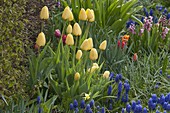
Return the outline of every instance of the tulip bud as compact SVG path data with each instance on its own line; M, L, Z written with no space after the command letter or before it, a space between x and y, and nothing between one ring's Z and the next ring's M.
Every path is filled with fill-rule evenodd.
M80 79L80 74L77 72L76 72L74 77L74 81L75 79L76 81Z
M41 32L41 34L40 32L36 41L36 43L40 48L40 46L44 46L46 42L45 36L43 32Z
M61 35L61 33L59 29L56 29L55 31L55 35L58 39Z
M82 51L80 50L78 50L76 54L76 59L79 60L80 60L80 59L82 56Z
M138 58L137 53L134 53L133 57L133 61L137 61Z
M88 50L91 50L93 47L93 42L92 38L88 38Z
M125 42L122 42L122 48L121 46L122 50L126 44Z
M78 23L75 23L73 27L73 34L76 36L80 36L82 33L82 31Z
M66 30L67 33L70 34L72 33L72 26L69 24Z
M72 13L70 9L70 16L68 20L71 21L74 19L73 13Z
M89 9L86 10L87 18L89 20L93 18L93 16L92 11Z
M69 6L67 6L64 10L62 16L63 19L65 20L69 19L71 15Z
M74 45L74 40L72 34L68 34L65 42L67 45Z
M98 58L98 54L96 49L94 48L92 48L90 52L90 59L92 60L96 60Z
M96 66L92 66L92 68L90 68L89 67L88 72L92 73L98 69L98 67Z
M65 33L62 37L62 40L65 45L67 36L67 34L66 36Z
M83 50L87 51L89 47L88 46L88 42L89 44L88 39L85 39L81 45L80 48Z
M107 79L108 77L109 79L110 72L109 71L105 71L103 75L103 77Z
M89 18L89 22L93 22L95 19L94 11L92 9L91 12L93 16L90 20Z
M99 49L104 50L105 50L107 45L107 41L105 40L100 44Z
M84 8L81 8L79 15L79 20L87 20L87 17L86 12Z
M98 69L99 67L97 63L93 63L93 66L96 66Z
M40 19L48 19L49 17L49 11L47 6L44 6L41 10L40 15Z

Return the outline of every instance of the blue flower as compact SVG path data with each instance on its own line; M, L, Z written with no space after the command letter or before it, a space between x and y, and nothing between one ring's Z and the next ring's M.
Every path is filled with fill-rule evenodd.
M146 108L143 108L143 113L147 113L148 112Z
M159 102L162 106L163 105L165 101L165 97L162 93L159 100Z
M167 113L165 109L163 113Z
M102 106L101 113L105 113L105 108L103 107Z
M37 104L40 104L41 102L41 97L39 95L37 98Z
M167 9L165 8L163 12L166 14L167 13Z
M108 95L111 95L112 89L112 88L111 84L108 88Z
M118 84L119 80L119 75L117 74L115 78L115 80Z
M139 99L136 104L138 105L142 103L141 102Z
M70 110L73 110L74 108L73 103L71 103L70 106Z
M101 109L100 108L99 104L97 107L97 110Z
M150 9L150 16L153 16L153 9Z
M122 80L122 74L119 74L119 80Z
M160 70L160 74L162 75L162 70Z
M156 103L157 101L157 95L156 94L152 94L152 98L151 96L153 102Z
M169 103L166 107L166 110L169 111L170 111L170 105Z
M165 111L167 108L168 103L166 102L164 102L163 107Z
M128 103L128 94L125 93L122 97L122 102L126 103L127 101Z
M156 113L160 113L159 110L156 110Z
M122 90L122 82L120 81L118 85L118 92L120 92L121 94Z
M82 100L80 106L83 110L85 107L85 102L86 101Z
M74 108L77 108L78 107L78 103L76 99L75 99L73 103Z
M90 102L90 107L93 107L94 106L94 102L93 98Z
M142 23L144 23L144 17L142 17L141 20Z
M113 110L113 106L110 102L108 110Z
M38 109L38 113L42 113L42 110L40 106Z
M114 78L114 73L112 71L110 74L110 80L113 80Z
M78 113L79 111L79 109L77 107L75 110L75 113Z
M132 101L132 110L134 111L136 106L136 102L134 101Z
M87 103L86 110L85 109L86 113L90 113L91 111L90 105L88 104Z
M170 13L168 13L167 16L167 20L169 20L170 18Z
M126 23L126 28L129 28L131 24L135 24L134 23L131 19Z
M125 109L123 107L121 113L125 113Z
M126 108L127 113L130 113L131 109L131 105L129 103L128 105L127 103Z

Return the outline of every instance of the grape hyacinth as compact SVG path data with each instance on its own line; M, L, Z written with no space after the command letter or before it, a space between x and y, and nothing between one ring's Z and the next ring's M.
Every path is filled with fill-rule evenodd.
M164 27L162 33L162 37L164 40L166 36L168 33L169 29L166 27Z
M144 22L144 29L147 29L145 30L150 31L152 26L153 20L152 22L153 17L151 16L147 17L145 17Z

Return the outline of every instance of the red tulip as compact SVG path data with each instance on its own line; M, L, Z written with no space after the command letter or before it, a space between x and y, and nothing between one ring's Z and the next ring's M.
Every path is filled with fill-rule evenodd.
M117 43L118 47L120 47L120 41L119 39Z
M65 42L67 37L68 36L64 34L62 37L62 40L65 45Z
M122 42L122 47L121 48L123 49L126 43L124 42Z
M56 28L55 33L56 38L60 38L61 37L61 33L59 29L57 29Z
M133 57L133 61L137 61L138 58L137 53L134 53Z

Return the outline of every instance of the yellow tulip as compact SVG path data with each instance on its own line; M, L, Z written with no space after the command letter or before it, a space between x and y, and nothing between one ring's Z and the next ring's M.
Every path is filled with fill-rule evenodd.
M81 8L80 12L79 13L79 20L87 20L87 16L86 12L84 8Z
M44 46L46 42L45 34L42 32L41 33L40 32L36 41L36 43L40 48L40 46Z
M87 19L89 20L93 18L93 15L91 10L89 9L86 10Z
M99 49L104 50L105 50L107 45L107 41L105 40L100 44Z
M82 33L82 31L78 23L75 23L73 27L73 34L76 36L80 36Z
M85 39L81 45L80 48L83 50L87 51L89 47L88 46L88 42L89 44L88 39Z
M40 15L40 19L48 19L49 17L49 11L47 6L44 6L41 10Z
M76 81L80 79L80 75L77 71L74 76L74 80L76 80Z
M105 71L103 75L103 77L107 79L108 77L109 79L110 72L109 71Z
M66 30L67 34L71 34L72 32L72 26L70 24L68 25Z
M70 17L67 19L70 21L72 21L74 18L73 14L70 9Z
M98 58L98 54L96 49L94 48L92 48L90 52L90 56L89 56L91 60L96 60Z
M82 56L82 51L80 50L78 50L76 54L76 59L79 60L80 60L80 59Z
M90 10L93 16L90 20L89 18L89 22L93 22L95 19L94 11L92 10Z
M98 69L99 67L97 63L93 63L93 66L96 66Z
M66 20L70 18L71 14L70 11L71 13L69 6L67 6L64 10L62 16L63 19Z
M74 45L74 40L72 34L68 34L66 38L66 42L64 42L68 45Z
M88 50L91 50L93 47L93 42L92 38L88 38Z

